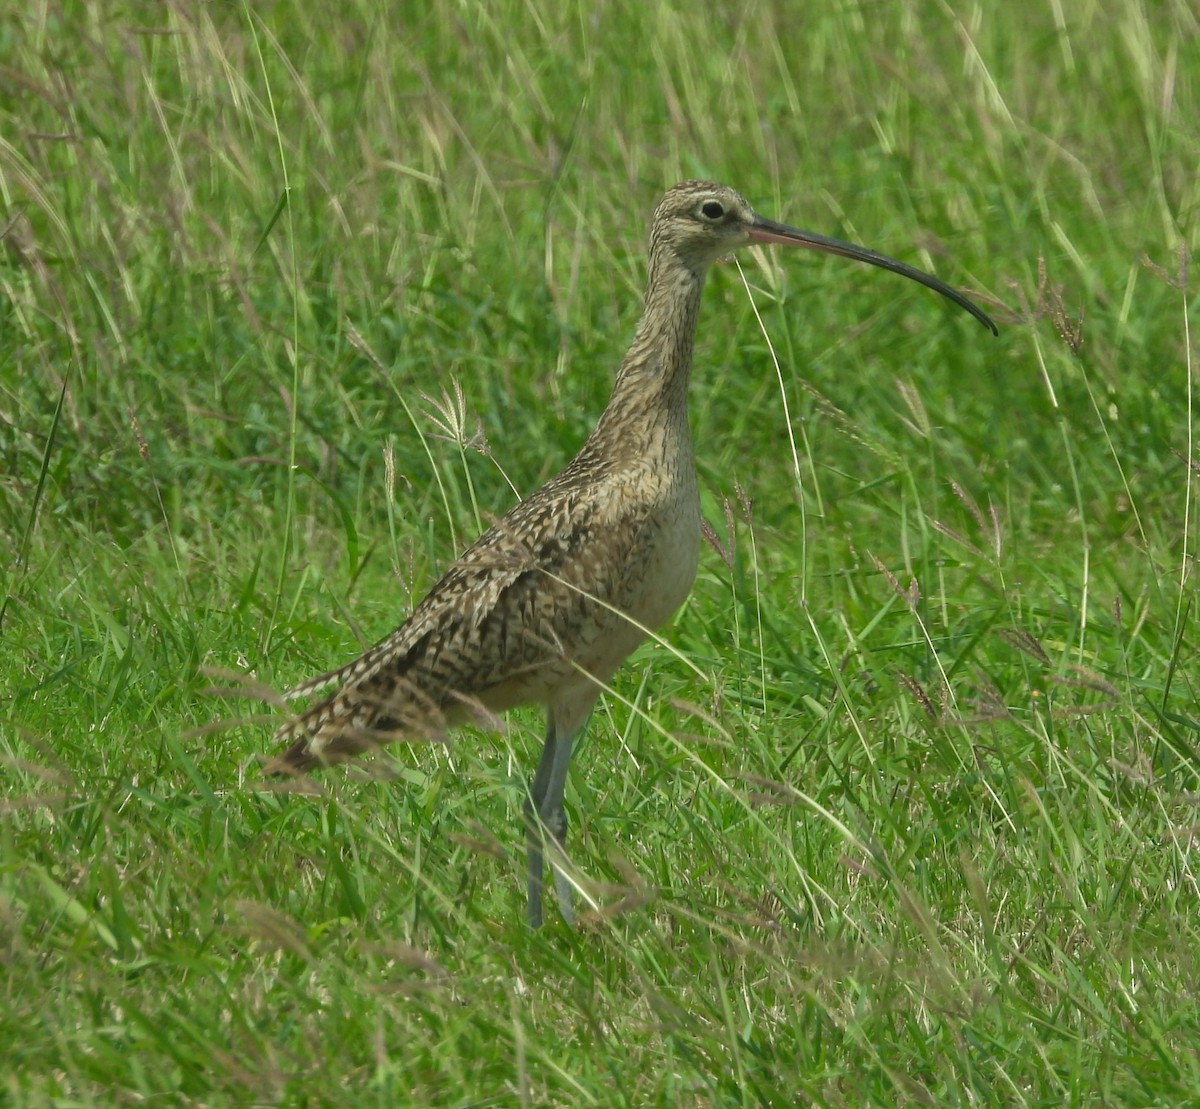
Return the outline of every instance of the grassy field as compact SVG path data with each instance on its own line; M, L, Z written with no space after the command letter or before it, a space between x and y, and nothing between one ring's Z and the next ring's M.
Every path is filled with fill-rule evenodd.
M1200 239L1200 15L1188 0L840 5L476 2L141 3L35 0L0 14L0 1094L8 1106L323 1104L484 1106L1200 1105L1200 695L1197 667L1197 294L1187 264ZM472 731L319 777L313 795L273 792L258 773L278 712L213 688L278 689L342 662L392 629L477 529L567 462L599 413L640 309L647 218L665 186L693 175L728 181L766 215L905 258L973 294L1001 323L1000 339L916 284L829 257L764 250L716 268L704 298L691 407L705 514L713 532L692 597L674 621L622 670L577 753L567 794L573 853L602 906L576 927L525 928L520 810L542 731L537 710L512 713L502 735Z

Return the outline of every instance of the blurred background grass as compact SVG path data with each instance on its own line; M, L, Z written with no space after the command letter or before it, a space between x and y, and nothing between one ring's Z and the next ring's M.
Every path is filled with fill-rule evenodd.
M1182 1104L1200 1095L1196 812L1194 306L1186 265L1198 238L1198 14L1188 3L786 5L375 4L38 3L0 15L0 535L1 951L9 978L0 1008L12 1103L684 1104ZM577 758L568 795L576 857L606 908L583 932L525 933L520 910L519 809L540 726L536 712L514 714L504 737L462 733L446 749L397 750L390 780L331 772L315 798L260 793L255 770L270 724L190 731L258 708L212 698L204 667L245 672L276 688L338 663L391 629L480 526L566 463L599 413L640 309L646 219L665 186L694 175L734 184L766 215L902 256L975 295L1003 324L999 341L916 285L834 259L755 252L713 273L702 316L691 411L711 543L692 599L664 636L624 670Z

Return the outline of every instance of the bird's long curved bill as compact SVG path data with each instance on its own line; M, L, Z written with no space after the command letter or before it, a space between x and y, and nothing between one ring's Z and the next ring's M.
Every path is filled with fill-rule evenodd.
M968 298L940 280L919 269L864 247L814 233L800 230L758 216L748 230L749 242L754 243L792 245L849 258L892 271L915 281L937 292L966 310L995 334L999 332L992 319Z

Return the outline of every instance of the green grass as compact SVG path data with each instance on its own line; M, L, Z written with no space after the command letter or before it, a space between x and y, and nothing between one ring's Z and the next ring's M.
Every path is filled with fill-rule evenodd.
M1197 298L1185 266L1200 237L1200 22L1185 0L845 5L469 4L105 4L51 0L0 15L0 959L0 1098L21 1105L1179 1105L1200 1103L1200 700L1197 689ZM325 772L314 797L266 791L257 770L277 714L256 700L213 696L214 670L244 673L275 690L342 661L392 628L479 527L566 462L598 416L640 307L646 220L664 186L695 174L729 181L765 214L906 258L975 293L1003 325L999 341L925 289L816 254L751 253L713 273L703 308L691 408L706 515L717 537L681 614L621 671L578 752L568 789L572 851L604 908L578 930L524 927L520 805L540 740L537 711L512 713L505 735L460 731L448 746L397 749L390 773Z

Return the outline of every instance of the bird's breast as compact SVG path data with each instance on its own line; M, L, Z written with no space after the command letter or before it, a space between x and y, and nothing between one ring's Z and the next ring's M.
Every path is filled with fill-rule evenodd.
M648 629L656 629L678 609L691 589L697 570L700 540L700 516L695 474L689 457L683 466L672 466L670 460L632 475L624 494L625 504L617 508L629 537L615 598L620 609Z

